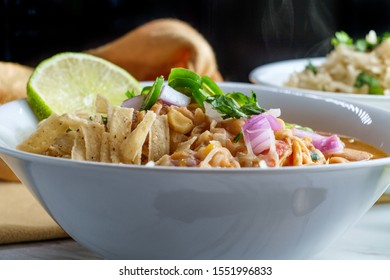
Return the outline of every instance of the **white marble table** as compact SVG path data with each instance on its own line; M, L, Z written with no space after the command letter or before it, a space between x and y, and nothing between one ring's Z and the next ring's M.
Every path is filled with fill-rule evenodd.
M324 251L312 259L327 260L390 260L390 203L374 205L358 223L346 232L343 236ZM0 259L13 260L32 260L36 259L45 260L62 260L73 259L94 260L102 258L77 243L71 239L64 239L54 241L36 242L20 244L0 246Z

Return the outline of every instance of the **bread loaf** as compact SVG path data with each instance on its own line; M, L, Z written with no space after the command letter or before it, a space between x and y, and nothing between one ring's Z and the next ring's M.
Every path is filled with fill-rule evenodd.
M9 62L0 62L0 104L2 104L18 99L26 97L26 86L29 78L32 72L32 68L17 63ZM0 180L13 181L19 181L18 179L2 159L0 159Z

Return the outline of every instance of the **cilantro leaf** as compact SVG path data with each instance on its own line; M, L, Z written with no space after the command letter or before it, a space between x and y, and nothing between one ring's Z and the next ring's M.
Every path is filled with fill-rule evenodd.
M211 104L215 110L222 114L223 119L224 118L230 118L228 117L237 118L245 118L249 116L247 115L241 111L237 103L231 98L225 95L216 95L214 96L209 96L206 101L207 102Z
M224 116L221 117L226 118L230 117L235 118L240 118L242 117L247 118L252 115L256 115L267 111L258 105L256 94L252 91L250 97L240 92L234 92L228 93L224 95L217 95L208 97L206 101L210 103L214 108L216 110Z

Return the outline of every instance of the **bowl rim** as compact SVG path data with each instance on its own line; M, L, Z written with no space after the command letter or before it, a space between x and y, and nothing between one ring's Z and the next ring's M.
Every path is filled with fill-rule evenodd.
M260 65L256 67L251 70L248 76L249 81L254 84L261 85L281 89L287 89L293 91L298 91L307 94L313 94L324 97L332 97L337 96L341 98L358 99L365 100L386 101L390 101L390 95L380 95L348 93L325 91L312 90L308 89L291 87L289 86L279 85L265 81L259 78L262 72L269 71L269 68L286 64L293 63L301 63L311 61L315 63L320 63L324 61L326 57L305 57L301 58L298 58L276 61Z

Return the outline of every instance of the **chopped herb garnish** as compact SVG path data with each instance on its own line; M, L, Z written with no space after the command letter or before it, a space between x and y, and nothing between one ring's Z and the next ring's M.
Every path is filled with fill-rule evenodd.
M331 40L331 44L334 46L336 46L340 44L351 45L353 44L353 40L346 32L342 31L338 32L336 32L334 37Z
M344 31L336 32L334 37L331 39L331 43L334 47L341 44L345 45L349 45L354 47L356 51L364 52L368 52L371 51L378 46L385 40L389 38L390 38L390 33L385 33L381 36L377 36L376 32L372 30L364 37L366 38L360 38L355 41L345 32Z
M102 122L105 124L107 124L108 120L109 119L105 116L101 115Z
M66 133L68 133L72 131L72 129L71 128L67 128Z
M317 67L316 67L310 62L306 65L305 69L312 72L316 75L318 72Z
M360 72L355 81L354 87L359 88L363 87L364 85L368 85L369 89L369 94L383 95L384 94L384 90L383 89L379 84L379 80L373 76L366 73L367 72L361 71L363 72Z
M236 143L243 137L243 132L241 131L234 137L233 142Z
M125 94L128 99L129 99L135 96L136 94L133 89L133 91L128 91L130 90L126 91L126 93Z
M247 118L251 116L265 112L266 110L260 107L257 101L256 95L253 91L249 97L243 93L235 92L225 94L221 88L208 76L203 76L201 77L197 74L187 69L181 68L173 68L168 78L168 84L176 90L190 97L204 109L204 102L210 103L216 111L217 111L221 114L223 118Z
M225 95L219 95L215 96L212 96L208 97L206 101L212 105L215 110L222 114L222 118L226 119L230 117L239 119L240 118L246 118L249 116L248 115L241 111L240 108L236 102L231 98Z
M311 152L311 159L314 161L318 161L320 158L321 157L317 154L319 153L313 152Z
M367 41L364 39L358 39L355 43L355 49L358 51L362 52L366 52L368 47Z
M92 116L89 116L89 120L92 121L93 120Z

